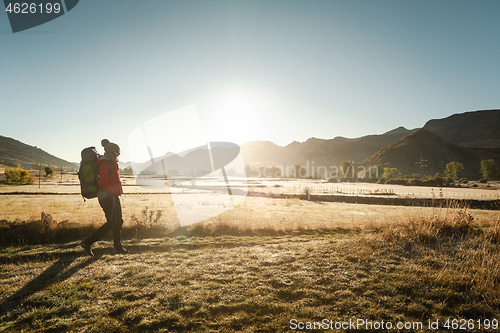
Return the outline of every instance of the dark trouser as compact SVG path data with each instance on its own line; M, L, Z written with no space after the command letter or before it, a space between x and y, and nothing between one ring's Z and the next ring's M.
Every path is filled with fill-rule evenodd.
M118 197L106 199L98 199L100 205L104 211L107 222L103 225L84 241L88 244L91 244L101 239L107 233L112 230L113 234L114 247L117 249L121 249L121 231L123 223L122 213L121 209L121 205Z

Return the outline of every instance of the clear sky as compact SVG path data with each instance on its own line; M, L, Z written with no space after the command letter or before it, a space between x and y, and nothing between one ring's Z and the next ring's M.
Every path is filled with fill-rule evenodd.
M354 137L385 132L399 126L410 128L422 127L427 120L475 110L500 108L499 80L500 76L500 1L471 1L451 0L429 1L372 0L252 1L82 0L73 10L57 19L24 32L12 34L6 12L0 13L0 135L14 138L69 161L78 162L81 149L93 145L97 146L104 137L122 146L122 161L128 161L128 137L137 126L166 112L194 104L197 108L207 140L240 143L255 140L268 140L283 146L293 141L304 141L311 137L329 139L337 136Z

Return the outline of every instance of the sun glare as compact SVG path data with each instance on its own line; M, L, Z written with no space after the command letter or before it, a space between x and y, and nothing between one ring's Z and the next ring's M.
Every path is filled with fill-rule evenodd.
M232 141L237 141L241 142L251 140L261 136L267 131L265 124L269 119L269 117L272 112L269 99L262 93L252 90L234 89L219 95L214 104L211 114L214 123L221 133L221 137L225 135Z

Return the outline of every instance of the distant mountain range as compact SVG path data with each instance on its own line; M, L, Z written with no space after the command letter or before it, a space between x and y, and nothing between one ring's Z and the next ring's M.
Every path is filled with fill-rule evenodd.
M253 163L256 167L261 166L286 166L313 164L313 160L316 166L339 166L342 161L352 161L359 163L382 148L394 142L415 131L400 127L383 134L377 135L370 135L352 139L342 137L338 137L328 140L311 138L302 143L295 141L285 147L280 147L269 141L256 141L245 143L241 145L242 154L246 164Z
M463 163L465 168L464 177L479 178L480 160L493 158L500 166L500 110L487 110L455 114L443 119L437 119L429 120L422 129L409 130L404 127L400 127L380 135L370 135L352 139L339 137L329 140L312 138L302 143L294 142L283 148L270 142L255 141L242 144L241 147L245 163L263 166L283 166L300 165L313 167L324 166L328 168L332 166L339 167L342 161L348 161L367 166L378 164L398 168L404 174L419 173L419 166L414 163L420 161L420 155L428 161L423 173L433 175L438 172L444 173L445 165L452 161Z
M415 163L422 157L427 160L427 166L424 170L425 175L443 171L446 164L452 161L461 162L465 167L464 177L479 178L480 160L492 158L500 165L500 110L487 110L455 114L446 118L429 120L421 129L409 129L399 127L383 134L351 138L337 137L330 139L311 138L304 142L295 141L284 147L279 146L269 141L255 141L244 143L239 147L246 165L252 164L256 168L268 166L289 167L296 165L314 167L323 166L327 168L334 166L339 167L342 161L349 161L366 166L378 164L397 168L404 174L411 174L419 172L419 167ZM38 148L30 146L16 140L0 136L0 159L16 160L27 168L34 163L50 164L71 167L75 165L54 156ZM175 169L181 173L188 170L204 171L211 169L207 152L202 149L180 156L168 152L164 157L169 162L165 165L166 171ZM213 153L231 156L235 154L230 149L218 148ZM164 168L157 164L149 169L160 174Z

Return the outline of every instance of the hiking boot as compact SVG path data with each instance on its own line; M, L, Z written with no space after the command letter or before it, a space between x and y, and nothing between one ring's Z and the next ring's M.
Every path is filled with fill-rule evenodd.
M94 254L92 250L92 244L87 244L84 239L80 244L87 254L91 256L92 257L94 257Z
M121 247L120 248L116 249L118 248L114 248L112 253L115 254L127 254L128 252L125 248Z

